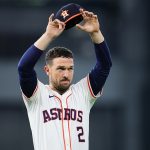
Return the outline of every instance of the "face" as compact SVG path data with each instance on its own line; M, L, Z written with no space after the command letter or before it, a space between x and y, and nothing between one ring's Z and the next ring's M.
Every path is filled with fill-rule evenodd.
M45 70L47 74L49 77L49 81L52 89L55 90L61 94L63 94L69 87L71 83L73 78L74 68L73 68L74 66L73 59L71 58L57 57L59 58L54 58L51 65L47 65L45 66Z

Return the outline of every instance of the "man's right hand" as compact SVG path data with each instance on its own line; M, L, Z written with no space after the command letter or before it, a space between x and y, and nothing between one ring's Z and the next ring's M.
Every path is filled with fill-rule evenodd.
M34 44L37 48L41 50L45 50L51 42L52 41L57 37L64 31L65 27L65 23L60 21L60 20L57 19L53 20L53 18L54 14L51 14L50 18L49 16L49 21L45 32Z
M55 39L57 37L64 31L65 27L65 23L60 21L60 20L57 19L53 20L54 14L51 14L50 18L49 16L49 21L46 29L46 33L50 38Z

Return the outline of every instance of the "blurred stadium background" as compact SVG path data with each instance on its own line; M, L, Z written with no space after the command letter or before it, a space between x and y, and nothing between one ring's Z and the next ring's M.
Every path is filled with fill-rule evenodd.
M90 123L90 150L150 150L150 140L150 119L149 115L150 97L150 78L149 80L150 73L149 66L150 60L149 41L149 34L148 30L150 23L148 17L149 13L148 8L149 1L131 0L53 0L0 0L0 84L0 150L33 150L33 146L31 133L25 106L22 100L21 94L18 82L17 65L19 59L27 48L45 31L49 15L53 12L56 12L61 6L72 2L77 3L85 8L98 14L101 25L101 29L109 45L112 56L113 66L110 74L104 88L103 96L99 99L91 110ZM95 63L95 55L93 50L93 46L88 35L74 28L65 32L55 41L49 46L52 47L58 45L68 47L74 52L75 60L75 69L74 82L76 82L87 74ZM44 61L44 55L36 66L38 78L45 83L47 82L47 78L43 71Z

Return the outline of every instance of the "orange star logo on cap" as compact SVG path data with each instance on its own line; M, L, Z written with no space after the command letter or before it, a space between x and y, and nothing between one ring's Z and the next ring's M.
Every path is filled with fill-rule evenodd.
M61 17L62 15L64 19L68 16L69 16L68 11L69 10L65 10L63 11L62 9Z

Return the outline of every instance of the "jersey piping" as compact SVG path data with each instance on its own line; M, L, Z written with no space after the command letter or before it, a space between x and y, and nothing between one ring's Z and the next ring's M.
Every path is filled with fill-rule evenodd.
M89 74L87 77L87 81L89 89L90 92L92 97L95 98L97 97L95 96L91 87L90 81L89 78Z
M72 150L71 138L70 131L70 120L68 118L68 126L69 136L70 146L70 150ZM72 92L66 99L66 104L68 109L68 99L70 95L71 97Z
M59 102L60 102L62 113L62 126L63 138L64 146L64 150L66 150L66 143L64 133L64 122L63 118L64 114L61 100L60 99L60 98L54 95Z

